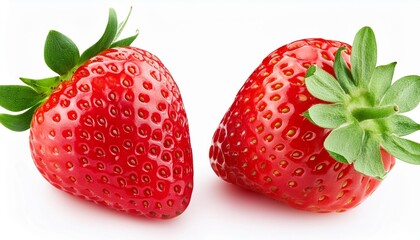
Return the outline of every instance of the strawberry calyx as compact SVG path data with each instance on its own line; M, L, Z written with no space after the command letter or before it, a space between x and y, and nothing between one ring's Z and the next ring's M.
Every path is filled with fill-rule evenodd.
M394 62L387 65L376 66L377 56L377 47L374 32L370 27L364 27L356 33L350 58L351 70L345 62L341 54L346 48L339 48L335 56L334 71L336 78L321 68L315 65L311 66L306 73L305 80L308 91L315 97L328 103L312 105L303 115L318 126L332 130L324 142L324 147L334 159L340 162L353 165L356 170L363 174L381 179L387 174L382 161L380 150L383 149L400 160L413 164L420 164L420 144L402 137L420 130L420 125L402 114L410 111L416 108L420 101L420 76L411 75L403 77L392 83L393 75L396 63Z
M0 123L11 130L16 131L24 131L29 129L33 114L38 107L47 100L50 95L60 83L71 79L75 71L89 59L110 48L128 46L138 37L138 29L134 35L123 39L118 39L125 26L131 13L131 7L127 17L123 22L118 23L115 10L111 8L109 14L107 25L103 34L99 40L81 54L75 43L69 38L60 32L53 30L49 31L44 46L44 61L51 70L59 75L42 79L19 78L25 85L6 85L0 86L0 106L12 112L21 112L18 114L0 114Z

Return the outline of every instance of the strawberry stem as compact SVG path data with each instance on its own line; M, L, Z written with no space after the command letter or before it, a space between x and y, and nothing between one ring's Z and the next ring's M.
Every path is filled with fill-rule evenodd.
M352 110L352 114L359 122L370 119L374 119L385 118L393 115L398 112L398 106L396 105L387 105L389 106L365 107L356 108Z

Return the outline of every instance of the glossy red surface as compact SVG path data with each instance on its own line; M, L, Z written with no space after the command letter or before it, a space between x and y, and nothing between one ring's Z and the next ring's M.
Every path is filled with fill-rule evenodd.
M344 211L352 208L360 203L375 190L380 183L377 179L363 175L355 171L352 165L343 164L334 160L323 147L323 142L331 130L318 127L311 123L302 115L310 106L321 102L310 94L306 88L304 78L308 67L315 63L334 76L333 63L337 49L343 46L348 50L342 55L348 64L351 46L341 42L318 39L304 39L281 47L266 57L258 68L252 73L238 93L235 100L222 120L213 137L213 142L209 152L211 165L216 174L227 182L261 193L299 209L319 212ZM382 151L383 161L389 170L396 160L387 153Z
M167 218L173 217L183 212L189 204L193 186L193 174L192 155L187 118L178 88L169 72L155 56L146 51L135 48L121 48L109 50L90 60L76 71L71 81L62 82L45 103L35 112L30 131L30 144L35 164L44 177L54 186L66 192L108 207L133 214Z

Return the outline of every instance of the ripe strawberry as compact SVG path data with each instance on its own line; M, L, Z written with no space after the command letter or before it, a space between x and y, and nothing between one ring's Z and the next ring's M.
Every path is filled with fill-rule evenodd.
M156 56L144 50L128 46L137 35L119 41L115 41L126 21L117 27L115 11L111 9L108 24L104 34L99 42L79 56L77 48L70 39L55 31L50 32L45 45L45 59L50 68L61 76L41 80L21 79L30 86L1 86L0 104L7 109L14 111L29 110L19 115L1 114L0 121L12 130L21 131L30 128L30 145L33 159L36 166L46 180L59 189L82 198L119 211L155 218L172 218L182 213L187 207L191 197L193 185L193 172L192 155L187 118L179 90L170 73Z
M406 117L398 114L414 109L420 101L420 77L416 76L403 77L391 86L395 63L376 67L376 44L373 32L370 28L366 27L359 31L354 40L353 49L346 43L321 39L307 39L296 41L281 47L266 57L261 64L250 76L238 93L232 105L226 113L214 135L209 155L212 168L219 177L226 181L247 189L263 194L299 209L318 212L345 211L358 205L377 188L385 174L392 168L395 162L394 156L410 163L420 164L420 144L399 137L419 130L420 125Z

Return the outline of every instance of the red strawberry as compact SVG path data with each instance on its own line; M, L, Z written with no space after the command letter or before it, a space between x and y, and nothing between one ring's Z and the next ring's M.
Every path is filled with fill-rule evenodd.
M209 152L211 165L216 174L224 180L244 188L263 194L299 209L318 212L345 211L358 205L377 188L385 174L391 169L395 162L394 156L411 163L420 164L420 144L399 137L419 130L420 125L399 114L415 108L420 100L420 76L410 76L400 79L391 86L391 82L395 63L376 67L376 44L373 31L365 26L356 36L351 54L351 47L346 43L321 39L304 39L281 47L270 54L252 74L238 93L232 105L226 113L213 137L213 142Z
M1 105L10 110L20 111L29 108L23 115L1 115L0 122L13 130L24 130L30 127L30 145L35 165L47 181L59 189L87 200L127 213L155 218L172 218L182 213L187 207L190 201L193 185L193 172L192 155L187 118L179 90L170 73L156 56L144 50L128 46L138 35L116 42L115 38L122 29L117 29L115 13L111 8L108 25L104 35L98 43L79 56L77 48L66 36L54 31L50 32L46 42L45 51L46 63L61 76L40 80L21 79L31 87L17 86L2 86L0 90L2 94Z

